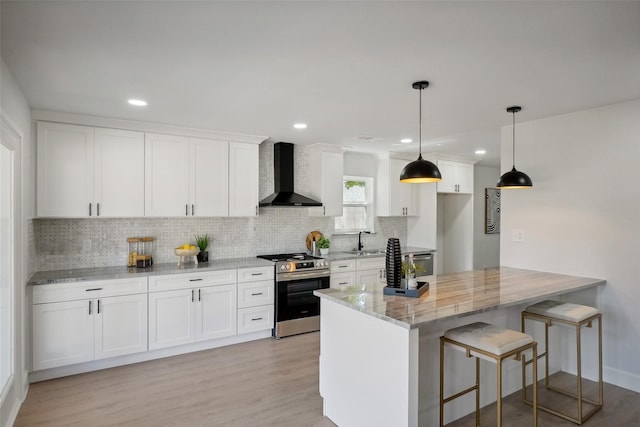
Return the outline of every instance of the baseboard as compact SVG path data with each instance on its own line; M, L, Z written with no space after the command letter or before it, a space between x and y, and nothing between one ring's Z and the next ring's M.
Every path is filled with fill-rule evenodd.
M639 393L640 393L640 375L610 367L603 367L603 376L604 382L620 387Z

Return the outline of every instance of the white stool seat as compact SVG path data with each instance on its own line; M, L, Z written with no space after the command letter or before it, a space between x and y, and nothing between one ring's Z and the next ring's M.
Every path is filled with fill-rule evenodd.
M600 313L598 309L589 306L550 300L546 300L530 306L525 309L525 312L578 323L583 321Z
M448 339L500 356L513 350L533 342L533 338L529 335L517 331L501 328L497 326L483 322L477 322L448 330L443 334ZM494 359L472 351L471 355L494 362ZM452 348L463 350L462 347L452 346Z

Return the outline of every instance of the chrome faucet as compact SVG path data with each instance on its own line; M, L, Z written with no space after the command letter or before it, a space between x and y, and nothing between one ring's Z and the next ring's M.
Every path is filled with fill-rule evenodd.
M360 251L363 249L363 245L361 239L362 232L363 233L369 234L372 232L368 231L360 231L358 234L358 243L357 250Z

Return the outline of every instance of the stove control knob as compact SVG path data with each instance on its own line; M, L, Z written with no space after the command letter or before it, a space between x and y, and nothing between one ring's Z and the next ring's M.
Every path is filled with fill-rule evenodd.
M287 265L288 266L282 265L281 265L280 269L283 270L284 270L289 266Z
M290 264L286 264L286 269L289 270L291 269L291 265Z

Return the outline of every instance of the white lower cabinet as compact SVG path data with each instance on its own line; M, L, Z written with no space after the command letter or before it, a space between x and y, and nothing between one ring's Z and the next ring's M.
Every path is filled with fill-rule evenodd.
M157 349L236 335L237 331L237 302L236 269L202 273L191 273L149 277L149 349Z
M330 288L342 290L347 287L357 284L356 277L356 264L355 260L352 259L348 260L332 261L330 269L331 273L330 280Z
M382 281L386 280L384 272L385 268L385 257L373 257L371 258L362 258L356 260L356 281L358 285L369 285L376 284Z
M274 299L275 287L274 276L275 274L274 267L270 267L247 268L238 270L238 308L237 316L238 326L238 334L274 329Z
M33 370L39 370L145 351L147 350L147 278L73 283L54 285L43 285L34 287L32 312L33 318ZM120 293L133 293L129 295L117 295Z

